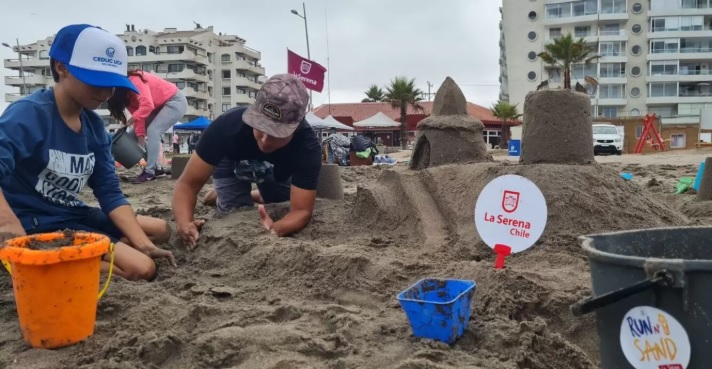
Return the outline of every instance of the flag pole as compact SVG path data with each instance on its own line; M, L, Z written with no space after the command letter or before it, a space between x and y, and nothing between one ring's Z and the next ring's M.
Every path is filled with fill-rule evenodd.
M330 66L329 41L328 30L328 15L326 7L325 9L325 13L326 33L326 37L327 59L327 89L329 112L329 116L331 113L331 105L330 84L330 75L331 71Z

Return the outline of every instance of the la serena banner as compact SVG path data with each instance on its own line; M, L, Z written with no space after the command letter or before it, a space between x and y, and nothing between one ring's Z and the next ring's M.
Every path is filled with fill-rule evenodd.
M324 85L324 78L327 70L321 65L311 60L305 58L295 53L288 49L288 73L295 75L302 81L306 88L318 92L322 92Z

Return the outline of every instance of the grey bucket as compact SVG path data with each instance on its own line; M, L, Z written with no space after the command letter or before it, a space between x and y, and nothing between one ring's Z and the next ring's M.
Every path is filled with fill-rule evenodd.
M712 367L712 281L712 227L679 227L628 231L582 236L583 248L588 255L594 295L571 306L572 313L577 317L595 310L597 330L600 340L601 369L633 369L624 355L619 339L622 322L628 310L640 306L651 306L664 311L678 320L687 332L690 341L691 357L687 369L700 369Z
M112 154L115 160L128 169L129 169L139 163L141 159L145 157L146 153L144 149L138 144L136 134L132 131L127 133L127 127L122 127L115 132L112 138Z

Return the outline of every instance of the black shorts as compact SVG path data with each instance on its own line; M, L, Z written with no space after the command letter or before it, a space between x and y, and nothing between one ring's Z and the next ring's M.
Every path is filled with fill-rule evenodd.
M26 234L32 234L45 233L66 230L64 229L89 232L101 234L108 236L113 243L118 242L124 235L101 209L97 208L89 208L86 214L66 221L53 223L39 224L35 227L30 229L26 229Z

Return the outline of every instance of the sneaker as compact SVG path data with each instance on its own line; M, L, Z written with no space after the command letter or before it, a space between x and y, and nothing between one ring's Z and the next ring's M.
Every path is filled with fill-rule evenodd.
M157 168L156 168L154 176L157 177L162 177L167 175L166 171L163 168L159 167Z
M390 156L384 155L377 155L375 156L373 165L387 165L392 166L398 163L397 159L389 157Z
M155 175L149 173L145 171L144 171L132 181L132 183L137 184L143 183L147 182L152 181L156 178Z

